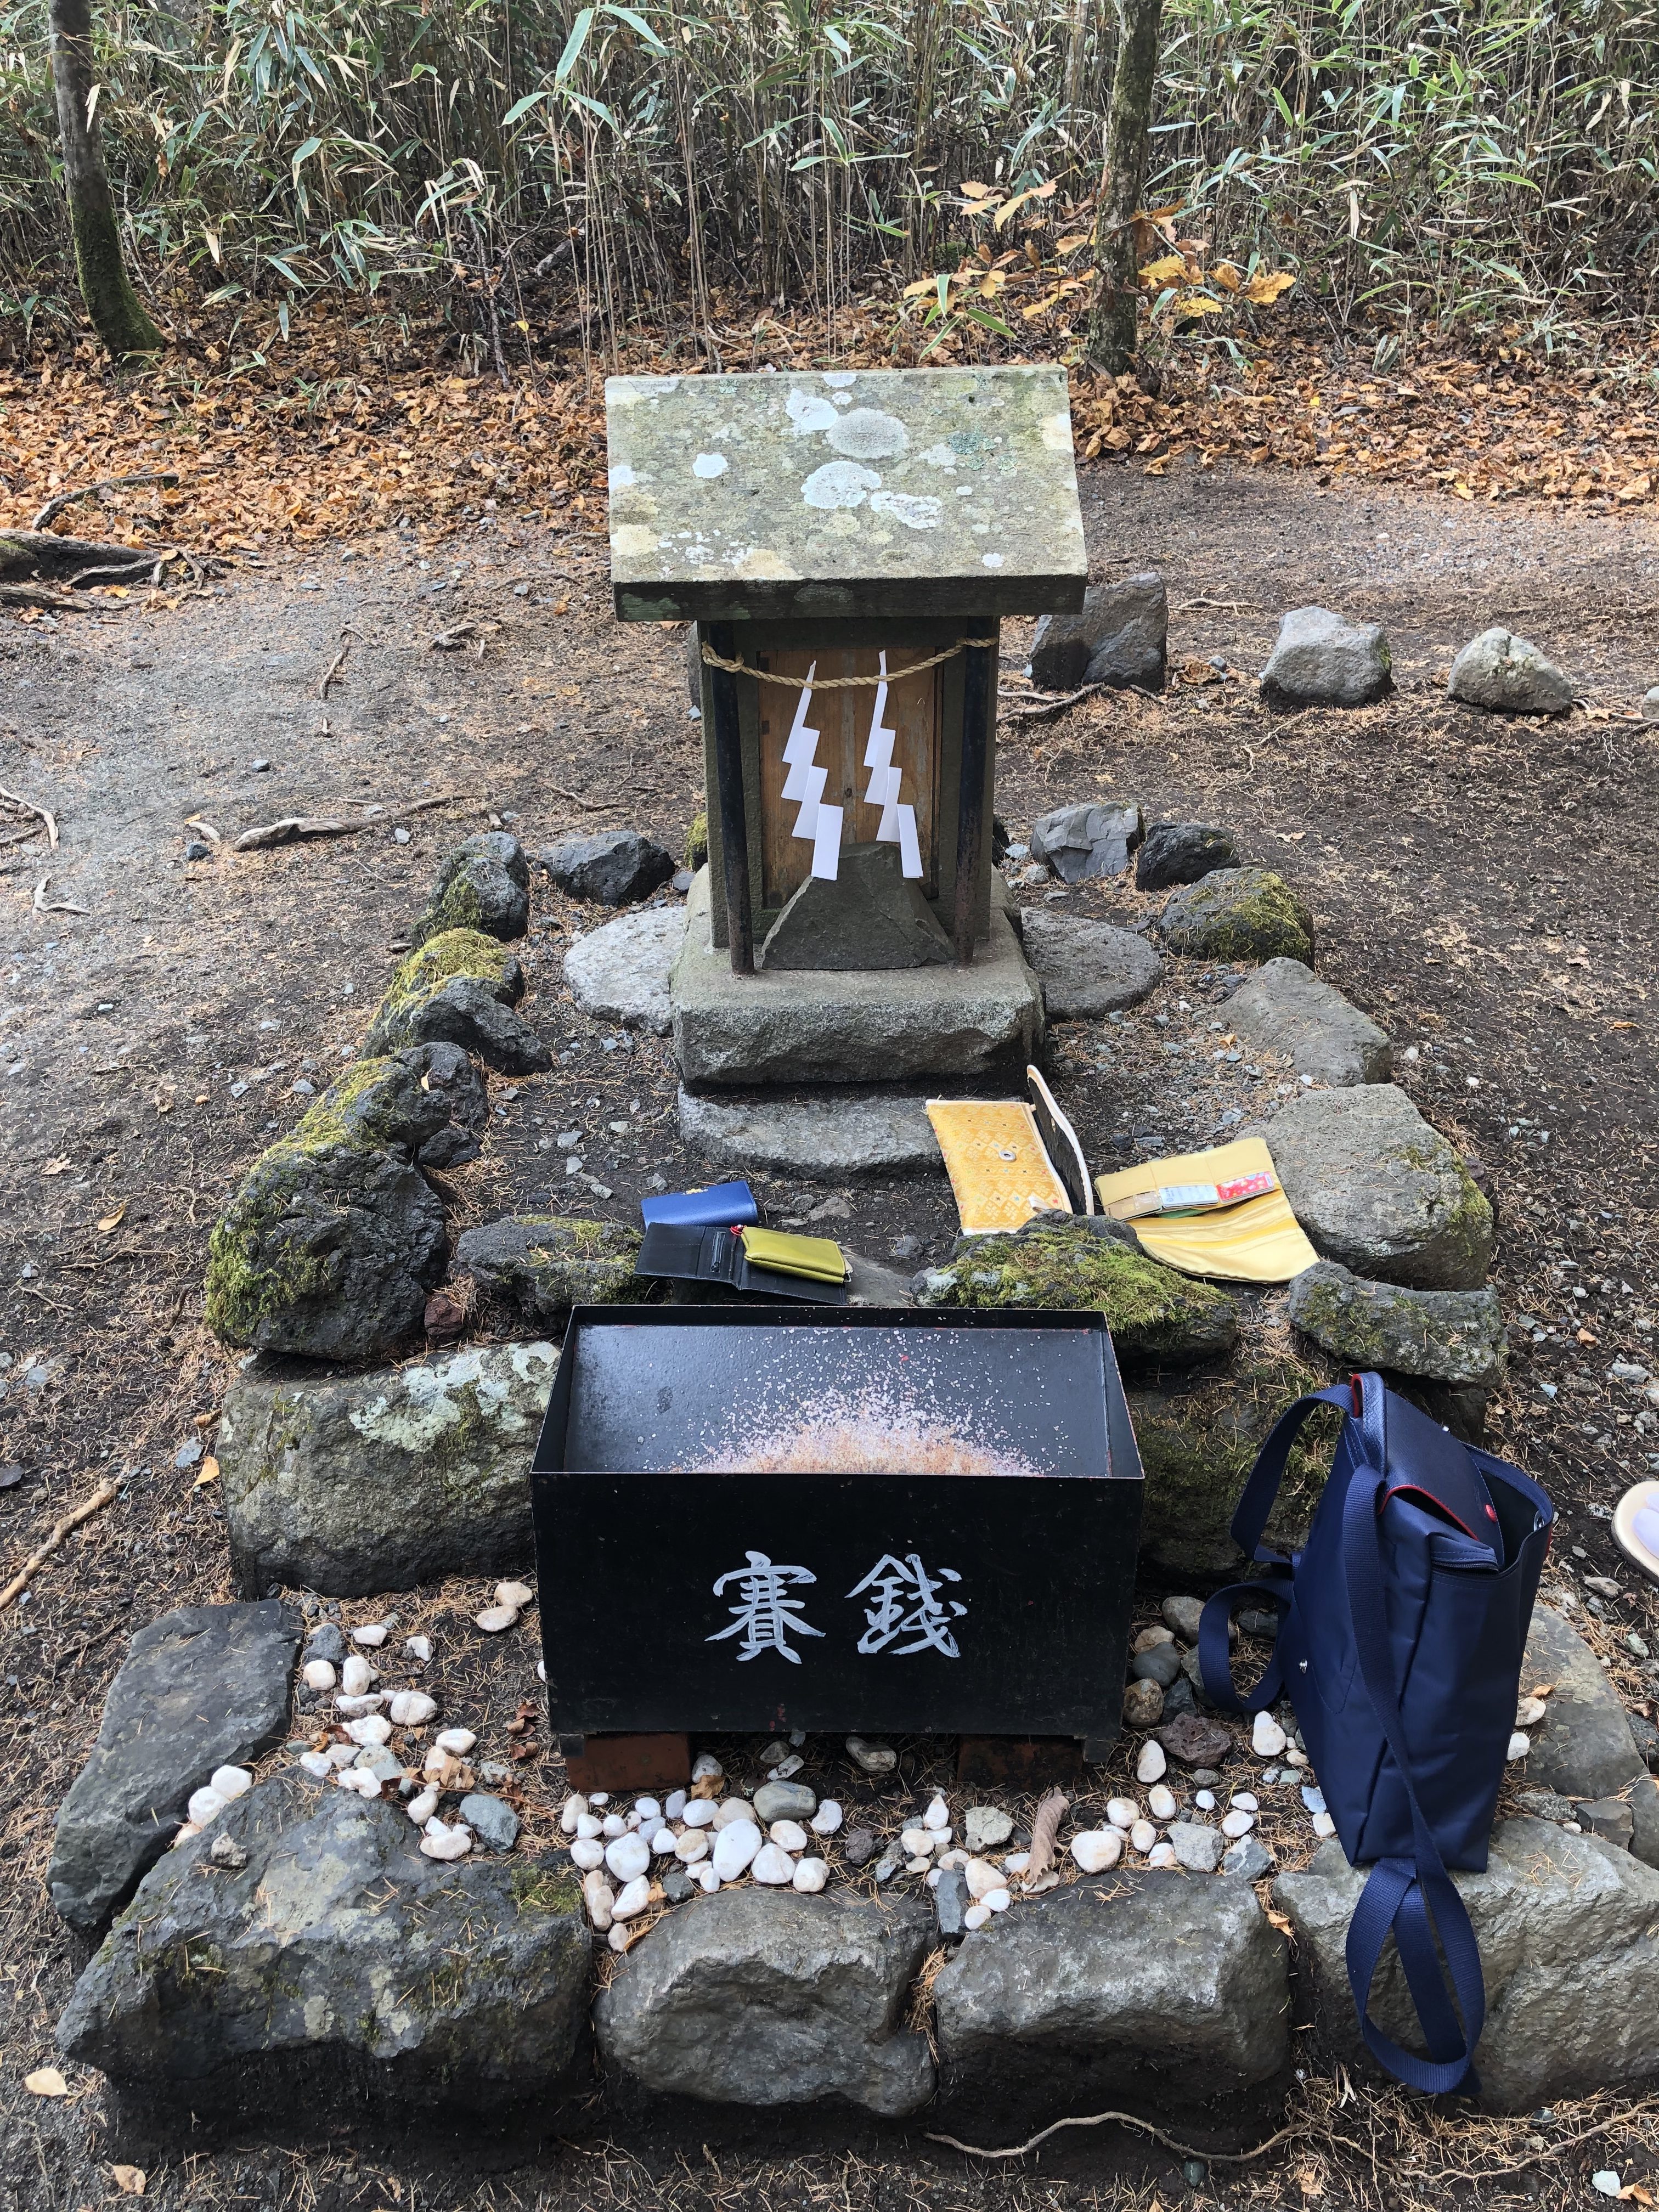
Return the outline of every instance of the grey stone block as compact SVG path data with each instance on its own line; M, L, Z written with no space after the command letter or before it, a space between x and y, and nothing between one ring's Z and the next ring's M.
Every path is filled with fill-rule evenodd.
M419 1853L419 1835L398 1806L286 1778L260 1784L156 1867L77 1984L58 2027L60 2049L145 2096L207 2107L284 2108L303 2084L314 2100L351 2094L400 2112L447 2105L478 2112L544 2097L568 2070L584 2030L592 1948L575 1880L480 1856L442 1864ZM227 1839L246 1856L234 1867L213 1853Z
M766 1097L738 1101L696 1095L682 1088L678 1097L678 1127L685 1144L713 1164L743 1174L757 1170L793 1179L842 1183L943 1171L943 1160L921 1098L891 1093L856 1092L817 1098Z
M757 965L763 969L889 970L946 964L953 958L950 939L928 905L918 883L902 875L902 856L897 844L874 842L842 847L834 880L809 876L789 898L757 951Z
M728 1890L685 1905L658 1923L628 1954L593 2008L603 2061L649 2093L681 2094L709 2102L767 2107L840 2100L890 2118L914 2112L933 2094L934 2067L926 2039L902 2026L911 1980L933 1939L933 1914L909 1901L876 1905L836 1890L813 1897L756 1887Z
M1448 684L1451 698L1492 711L1558 714L1570 711L1575 698L1573 684L1531 641L1498 626L1482 632L1462 648L1453 663Z
M1158 954L1145 938L1103 921L1033 908L1024 915L1021 941L1042 985L1046 1014L1052 1020L1092 1018L1140 1003L1156 987L1162 969Z
M635 830L619 830L563 839L543 849L538 856L557 887L570 896L614 907L644 899L671 879L675 871L675 860L663 847Z
M564 957L563 974L578 1008L589 1015L664 1036L672 1026L668 977L685 937L686 911L680 906L649 907L619 918L574 940Z
M1115 877L1127 872L1143 836L1143 817L1139 805L1108 805L1085 803L1058 808L1043 816L1031 828L1030 844L1033 860L1048 864L1064 882L1073 884L1091 878Z
M458 927L432 937L403 962L376 1011L362 1049L365 1058L388 1054L409 1046L440 1042L476 1053L499 1073L520 1074L544 1071L551 1065L551 1055L531 1026L513 1011L525 994L525 978L520 961L482 932Z
M1389 1081L1393 1078L1390 1038L1380 1027L1299 960L1282 957L1268 961L1234 992L1227 1002L1228 1024L1253 1046L1288 1056L1297 1072L1331 1087Z
M140 1629L108 1692L95 1747L59 1808L47 1884L54 1907L67 1922L86 1934L96 1929L161 1854L184 1821L188 1798L220 1765L248 1764L272 1747L287 1725L292 1677L302 1628L297 1613L276 1601L181 1607Z
M1284 708L1323 705L1352 708L1375 703L1393 690L1390 654L1385 634L1376 623L1352 624L1329 610L1309 605L1283 615L1275 646L1259 681L1270 704Z
M736 975L726 951L710 944L708 872L699 871L688 901L687 936L671 975L674 1044L683 1078L693 1088L805 1082L869 1084L945 1075L1018 1078L1041 1043L1044 1030L1041 990L1004 914L993 904L988 939L978 945L971 965L857 974L817 970Z
M1644 1863L1659 1869L1659 1791L1633 1735L1629 1717L1595 1655L1564 1618L1552 1607L1534 1605L1527 1647L1522 1689L1545 1683L1553 1684L1543 1721L1528 1730L1532 1741L1525 1768L1528 1784L1573 1799L1600 1801L1618 1796L1630 1804L1632 1823L1630 1849Z
M1287 2063L1289 2000L1286 1947L1247 1884L1196 1881L1177 1872L1116 1870L1108 1884L1082 1883L1022 1904L967 1939L933 1984L943 2083L952 2095L1006 2092L1032 2083L1044 2100L1092 2094L1106 2103L1139 2093L1188 2106L1271 2081Z
M1521 2113L1550 2102L1648 2084L1659 2071L1659 2016L1650 2000L1659 1964L1659 1877L1626 1852L1590 1836L1577 1836L1523 1816L1498 1825L1485 1874L1454 1874L1480 1947L1486 1994L1486 2024L1474 2055L1486 2106ZM1306 1870L1279 1876L1273 1895L1295 1929L1299 1967L1318 2002L1323 2032L1340 2057L1376 2078L1358 2033L1344 1958L1348 1926L1370 1869L1350 1869L1339 1844L1322 1845ZM1370 2010L1385 2032L1413 2050L1423 2047L1393 1944L1389 1945L1373 1988Z
M1495 1290L1425 1291L1366 1280L1334 1261L1322 1261L1292 1279L1285 1309L1291 1322L1334 1357L1356 1370L1379 1369L1447 1382L1492 1388L1506 1372L1508 1349L1501 1304Z
M1485 1282L1494 1233L1492 1210L1455 1150L1394 1085L1367 1085L1349 1089L1310 1093L1282 1108L1267 1127L1267 1139L1273 1164L1294 1213L1317 1251L1362 1275L1422 1289L1473 1289Z
M558 1359L552 1344L536 1342L481 1347L349 1377L239 1377L225 1395L217 1445L234 1571L240 1588L258 1593L275 1582L346 1597L405 1589L453 1575L491 1576L524 1570L533 1559L527 1470Z
M1168 618L1167 595L1162 576L1149 571L1119 582L1091 586L1085 593L1082 611L1075 615L1048 615L1038 623L1032 646L1031 679L1040 688L1065 691L1086 683L1162 690L1165 680Z

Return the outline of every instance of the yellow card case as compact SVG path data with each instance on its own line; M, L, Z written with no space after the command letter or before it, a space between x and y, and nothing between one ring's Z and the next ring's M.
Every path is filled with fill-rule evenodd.
M1296 1219L1281 1188L1231 1207L1204 1214L1144 1217L1129 1223L1146 1254L1179 1270L1200 1276L1268 1283L1285 1282L1316 1263L1318 1256ZM1267 1145L1261 1139L1247 1139L1198 1153L1163 1158L1096 1179L1096 1189L1104 1207L1115 1200L1174 1183L1213 1182L1273 1167Z

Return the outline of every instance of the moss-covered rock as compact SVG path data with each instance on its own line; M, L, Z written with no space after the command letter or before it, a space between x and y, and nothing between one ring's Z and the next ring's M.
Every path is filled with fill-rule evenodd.
M1380 1370L1455 1384L1490 1386L1500 1380L1507 1366L1507 1342L1498 1294L1490 1287L1470 1291L1420 1291L1363 1279L1335 1262L1322 1261L1294 1279L1286 1305L1292 1323L1328 1352L1355 1370Z
M619 1224L547 1215L503 1218L465 1231L456 1247L456 1268L503 1297L529 1318L545 1324L562 1318L575 1304L639 1303L653 1296L654 1282L633 1273L641 1239L637 1232Z
M1169 951L1185 957L1233 963L1258 963L1281 957L1295 959L1311 968L1314 961L1314 925L1310 911L1300 897L1277 872L1257 866L1219 869L1177 890L1168 902L1158 921L1159 938Z
M525 980L520 963L501 944L477 929L461 927L435 934L401 963L386 989L363 1044L371 1057L428 1042L446 1042L478 1054L491 1067L510 1075L542 1072L551 1066L551 1054L533 1030L512 1011L524 995Z
M706 864L708 858L708 817L706 807L699 811L693 817L686 831L684 866L694 872Z
M436 935L458 928L477 931L505 941L524 936L529 920L529 868L520 842L508 832L496 831L471 836L449 854L441 864L426 912L411 933L417 946Z
M1242 1358L1223 1374L1187 1382L1161 1381L1158 1388L1131 1383L1126 1393L1146 1479L1141 1538L1142 1559L1155 1570L1181 1580L1219 1582L1239 1568L1242 1558L1230 1534L1231 1521L1257 1453L1276 1420L1297 1398L1327 1383L1332 1373L1286 1351L1268 1348ZM1267 1534L1268 1542L1286 1550L1304 1541L1328 1468L1340 1415L1316 1412L1293 1448Z
M361 1358L395 1349L421 1319L427 1293L442 1275L447 1241L441 1203L416 1170L390 1154L334 1134L332 1115L328 1133L307 1133L303 1124L257 1161L210 1235L204 1306L206 1323L226 1343L325 1358Z
M1132 1240L1099 1233L1085 1221L1049 1221L1011 1234L962 1239L945 1267L927 1271L917 1280L917 1303L929 1307L1028 1308L1098 1311L1105 1315L1119 1360L1127 1365L1189 1364L1225 1354L1237 1339L1237 1306L1227 1294L1150 1259Z

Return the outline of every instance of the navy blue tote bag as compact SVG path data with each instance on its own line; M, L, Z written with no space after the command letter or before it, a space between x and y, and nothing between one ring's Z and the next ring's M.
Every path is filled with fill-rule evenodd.
M1372 1868L1347 1934L1346 1964L1361 2032L1374 2057L1406 2084L1432 2093L1479 2087L1471 2063L1484 2021L1484 1989L1474 1932L1448 1870L1484 1870L1492 1818L1516 1708L1527 1633L1554 1514L1545 1492L1516 1468L1457 1440L1370 1373L1299 1400L1279 1421L1261 1452L1231 1523L1234 1541L1261 1567L1257 1577L1220 1591L1204 1607L1200 1662L1206 1695L1226 1711L1255 1712L1287 1693L1349 1863ZM1325 1403L1344 1412L1340 1440L1303 1552L1287 1559L1261 1544L1291 1445L1310 1413ZM1429 2055L1419 2057L1385 2035L1368 2014L1372 1977L1391 1929ZM1270 1665L1255 1689L1241 1696L1231 1680L1227 1629L1236 1605L1269 1600L1279 1609L1279 1631Z

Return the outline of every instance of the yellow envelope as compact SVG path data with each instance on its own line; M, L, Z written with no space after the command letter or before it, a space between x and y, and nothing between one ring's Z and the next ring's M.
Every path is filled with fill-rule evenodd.
M1200 1276L1269 1283L1287 1281L1316 1262L1318 1256L1297 1221L1283 1190L1277 1188L1233 1206L1206 1213L1142 1217L1129 1224L1146 1253L1178 1270ZM1102 1204L1176 1182L1213 1182L1273 1167L1267 1142L1260 1139L1247 1139L1197 1153L1159 1159L1095 1180Z
M1020 1101L929 1100L926 1108L946 1166L964 1235L1012 1231L1043 1211L1072 1212L1071 1201L1042 1141L1030 1106Z

